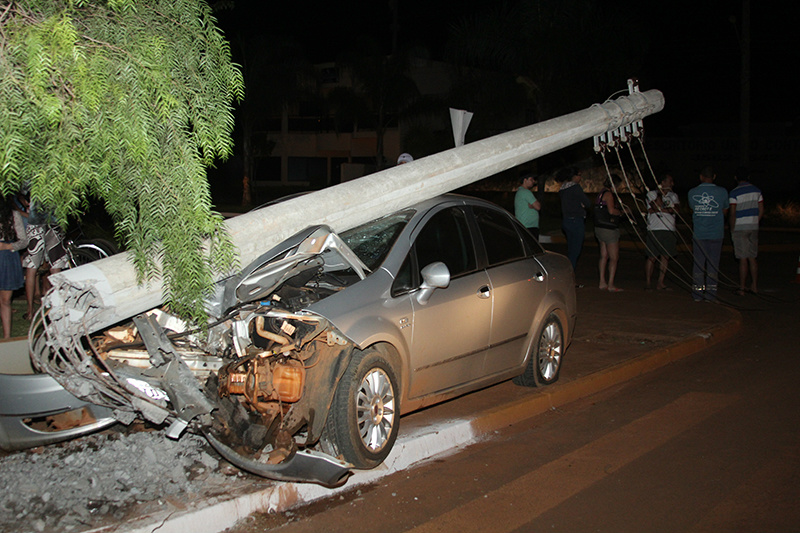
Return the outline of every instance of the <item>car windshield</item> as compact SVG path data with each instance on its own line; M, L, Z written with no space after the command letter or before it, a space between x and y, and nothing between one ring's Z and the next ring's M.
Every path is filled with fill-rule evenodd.
M339 234L343 240L369 269L373 271L381 265L402 230L414 214L414 210L405 210L367 223Z

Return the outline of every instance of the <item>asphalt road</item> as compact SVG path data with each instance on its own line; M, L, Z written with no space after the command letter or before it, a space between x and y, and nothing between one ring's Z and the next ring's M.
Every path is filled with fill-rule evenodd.
M382 479L378 483L283 513L254 515L230 533L278 530L288 532L379 531L383 532L488 531L498 532L553 531L673 532L797 531L800 519L800 388L798 306L800 286L793 284L797 253L762 254L762 294L728 298L742 314L745 323L737 337L608 391L515 424L458 453ZM637 279L638 256L625 252L619 286ZM594 259L589 249L580 274L590 281ZM736 274L732 260L722 264L730 276Z

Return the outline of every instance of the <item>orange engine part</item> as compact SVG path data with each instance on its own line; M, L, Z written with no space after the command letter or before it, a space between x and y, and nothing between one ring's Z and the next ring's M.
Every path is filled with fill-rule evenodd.
M305 368L300 361L289 359L283 361L261 362L257 359L249 363L244 372L230 373L220 389L223 394L239 394L244 395L246 399L256 410L261 411L259 404L263 402L279 401L286 403L295 403L302 397L305 379Z

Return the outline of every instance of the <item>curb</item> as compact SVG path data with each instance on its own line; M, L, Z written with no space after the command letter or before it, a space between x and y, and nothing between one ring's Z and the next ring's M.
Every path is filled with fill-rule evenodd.
M470 444L502 428L615 386L689 356L734 336L741 327L742 317L738 311L729 310L735 315L724 323L668 346L647 352L631 359L568 382L562 382L524 398L483 410L472 417L445 421L434 426L419 427L399 437L390 455L382 465L370 471L357 471L343 488L329 489L312 484L278 482L274 485L253 493L238 496L223 501L218 497L192 503L190 508L165 511L142 517L122 525L109 526L88 530L88 533L116 532L133 533L182 533L186 531L197 533L218 533L232 526L238 521L255 512L283 512L293 507L354 489L438 456L457 452L459 448Z

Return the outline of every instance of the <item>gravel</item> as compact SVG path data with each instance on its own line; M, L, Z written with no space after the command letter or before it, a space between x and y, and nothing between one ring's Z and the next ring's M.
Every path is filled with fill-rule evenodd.
M173 507L181 508L196 500L228 493L253 480L220 459L201 436L186 434L176 441L166 438L161 431L146 431L123 433L117 430L106 431L60 444L0 456L0 532L77 532L128 520L132 517Z

